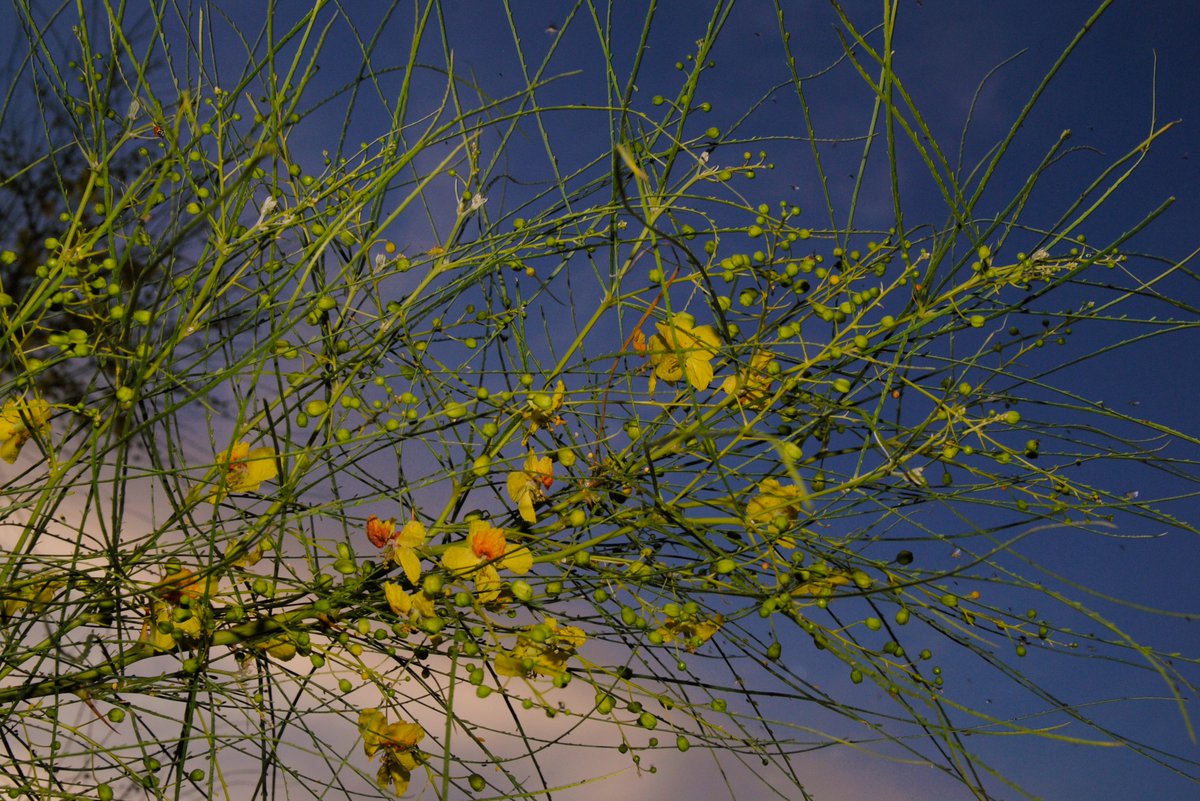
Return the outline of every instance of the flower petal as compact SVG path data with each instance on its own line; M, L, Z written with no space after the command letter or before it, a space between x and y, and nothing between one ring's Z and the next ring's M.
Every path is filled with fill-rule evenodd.
M672 353L664 353L656 364L654 374L663 380L669 382L675 382L679 380L683 377L683 369L681 368L680 361L676 355Z
M245 462L246 470L241 483L246 487L243 491L256 491L263 481L275 478L278 473L275 452L269 448L255 448L249 452Z
M720 339L715 329L710 325L703 325L692 329L691 333L697 341L697 345L707 350L713 354L719 351L721 343Z
M422 727L416 723L399 720L386 726L382 734L388 747L402 749L408 749L413 747L423 739L426 733Z
M532 569L533 559L531 551L523 546L508 545L504 556L500 561L500 566L518 575L525 575Z
M480 569L475 578L476 596L480 603L489 603L499 597L502 583L497 570L493 565L487 564Z
M17 460L20 450L24 443L24 439L19 437L9 437L0 442L0 456L6 463L13 464Z
M408 618L413 607L412 596L398 585L393 583L384 583L384 590L385 597L392 611L397 615L403 618Z
M377 709L360 710L358 727L363 739L364 749L368 757L372 757L379 747L382 734L386 726L386 716Z
M520 498L518 502L518 509L522 519L531 524L536 523L537 519L534 507L532 491L527 490Z
M414 519L406 522L397 537L397 545L409 548L417 548L423 546L427 538L427 532L425 526L418 520Z
M714 370L707 356L691 355L685 359L685 370L687 375L688 383L697 390L707 389L713 378Z
M436 616L433 600L423 592L417 592L412 598L413 607L422 618L432 618Z
M528 495L529 489L529 480L527 474L522 471L514 471L507 474L506 484L508 492L512 501L519 504L524 497Z
M412 548L398 547L395 552L395 559L402 568L405 575L411 584L415 586L420 576L421 568L420 563L420 559Z
M521 677L527 675L523 667L523 661L506 652L501 652L496 654L493 660L493 665L496 671L500 675L514 677Z
M36 433L40 437L47 437L50 432L49 416L51 407L47 402L39 398L29 401L21 397L6 402L0 415L0 458L10 464L15 462L23 445Z
M442 556L442 566L449 570L462 573L467 572L477 567L480 561L469 547L456 545L448 548Z
M366 525L366 533L370 542L377 547L383 547L394 534L394 520L390 519L382 522L377 516L371 515L368 519Z

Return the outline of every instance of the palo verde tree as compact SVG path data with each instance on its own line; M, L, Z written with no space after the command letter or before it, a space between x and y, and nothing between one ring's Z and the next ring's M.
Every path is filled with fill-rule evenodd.
M663 28L662 13L580 1L549 29L508 11L488 31L435 0L383 5L156 3L68 7L16 2L13 14L29 38L15 79L60 126L54 148L3 176L9 197L47 163L85 164L46 237L9 246L3 261L33 268L0 296L4 554L0 554L0 778L11 798L553 797L612 772L651 773L670 750L771 771L735 794L806 798L806 750L858 747L937 769L967 799L1021 794L990 750L997 739L1123 747L1186 779L1196 777L1195 759L1114 725L1097 695L1063 696L1052 673L1152 676L1163 706L1186 726L1195 655L1141 642L1129 614L1155 619L1155 608L1120 606L1121 587L1081 585L1059 570L1046 543L1159 529L1196 533L1154 497L1113 480L1108 464L1194 482L1195 437L1098 402L1077 369L1198 324L1187 266L1128 253L1127 241L1162 209L1132 217L1119 232L1092 225L1166 128L1157 124L1062 201L1045 184L1071 152L1064 135L1014 183L1011 152L1031 111L1082 32L975 166L958 164L924 119L894 61L897 3L865 22L832 5L839 56L812 76L793 40L803 23L768 2L781 82L735 93L737 108L713 108L714 85L738 5L716 0L685 35ZM812 98L834 77L866 103L865 130L831 135ZM511 58L495 76L462 62L463 49L504 33ZM72 401L45 395L41 378L55 370L83 377ZM804 203L759 189L787 163ZM848 191L829 177L848 151L858 166ZM657 48L680 60L665 76L647 65ZM771 108L787 105L795 124L773 131ZM581 74L558 70L561 47L573 49Z

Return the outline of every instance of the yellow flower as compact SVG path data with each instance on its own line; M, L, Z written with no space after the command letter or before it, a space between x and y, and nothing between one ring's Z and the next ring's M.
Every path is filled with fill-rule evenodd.
M518 635L517 645L513 650L499 653L494 661L496 672L502 675L526 677L533 675L558 675L563 673L568 661L586 641L586 634L581 629L571 626L559 627L555 618L546 618L541 626L528 627L525 634ZM539 636L536 640L534 632Z
M473 574L479 601L486 603L498 598L501 585L498 570L502 568L524 576L532 567L532 554L526 547L508 544L504 531L481 519L472 519L470 524L466 544L449 547L442 556L442 563L445 568L464 576Z
M524 417L529 421L529 429L524 438L526 440L543 426L552 428L563 423L563 419L559 413L565 400L565 383L560 379L556 384L553 396L545 393L536 393L528 402L528 410L524 412Z
M369 540L379 548L388 548L387 555L401 567L411 584L416 585L420 575L420 557L416 550L424 545L427 535L425 526L417 519L410 520L397 534L393 518L381 522L376 515L371 515L367 520L366 532Z
M0 607L0 622L7 622L10 618L27 609L34 615L41 615L65 583L51 578L38 578L12 586L6 592Z
M51 406L41 398L30 401L22 398L8 400L0 413L0 458L10 464L15 462L22 447L35 434L40 438L48 437L50 432L49 416Z
M807 493L803 486L792 485L784 486L775 478L768 478L759 484L759 495L747 504L747 515L755 523L764 527L772 533L779 533L791 521L795 519L803 508L809 506Z
M383 754L377 777L377 785L384 790L390 785L394 785L397 796L403 795L411 779L411 771L417 767L419 754L416 747L426 734L419 724L399 720L388 725L385 715L376 708L360 711L358 727L361 734L365 753L370 758L382 750Z
M257 491L262 482L273 478L277 475L276 456L275 452L268 448L250 448L249 444L243 441L236 444L231 450L220 453L217 458L217 464L225 470L222 482L210 492L209 499L215 502L224 497L225 493L244 493Z
M298 650L294 642L285 633L260 642L252 643L253 647L265 653L282 661L289 661L294 658Z
M384 584L384 594L391 610L398 616L404 619L409 620L420 617L425 618L435 617L435 612L432 600L421 591L411 595L399 585L390 582Z
M688 650L692 651L713 637L720 629L724 622L723 616L719 614L710 619L680 618L668 617L657 631L665 643L669 643L678 638L682 641Z
M154 598L150 603L150 607L147 615L143 620L143 625L139 637L140 642L146 643L156 650L169 651L175 649L177 643L173 635L175 628L172 616L174 608L170 603Z
M418 520L414 519L406 523L393 540L391 554L392 559L401 566L408 580L415 586L420 575L420 558L416 550L424 545L427 537L426 527Z
M225 556L231 565L240 568L252 567L260 561L265 551L270 548L269 542L264 539L253 540L254 534L247 537L233 542L226 547ZM254 544L250 547L252 540Z
M805 580L790 591L793 596L831 597L837 587L851 584L853 577L845 571L838 568L831 567L822 561L812 564L800 574Z
M139 639L160 650L174 650L180 642L193 643L201 637L211 621L212 613L210 602L218 593L218 579L212 575L203 576L183 567L165 576L152 590L149 611L143 622L143 626ZM187 599L186 615L181 617L176 614Z
M507 487L511 498L517 505L522 519L531 524L536 522L534 503L545 498L545 492L553 481L553 466L550 456L538 458L531 450L527 456L522 470L510 472L507 478Z
M188 598L189 603L202 600L206 597L211 598L216 595L218 591L216 579L212 576L200 577L187 568L180 568L178 571L168 574L156 588L157 594L169 603L178 605L184 597Z
M770 399L772 378L767 370L774 357L770 351L757 351L752 357L749 365L734 376L727 377L722 384L722 390L728 394L734 395L741 404L754 408L760 408Z
M720 346L720 339L711 325L695 326L692 315L680 313L674 315L666 322L656 324L658 333L652 336L647 345L647 354L654 369L650 378L650 392L654 391L657 378L672 384L685 378L689 385L698 390L704 390L711 384L714 372L711 363Z

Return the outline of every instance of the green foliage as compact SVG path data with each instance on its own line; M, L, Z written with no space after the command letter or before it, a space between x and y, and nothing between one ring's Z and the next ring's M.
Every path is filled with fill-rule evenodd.
M17 466L6 472L0 706L14 797L178 797L330 796L428 786L436 797L517 797L590 781L601 772L556 738L590 744L645 772L656 745L776 763L780 780L800 785L797 749L860 741L934 765L982 799L1003 785L968 734L987 732L1128 747L1183 771L1194 765L1094 722L1086 702L1060 702L1026 664L1093 654L1072 670L1115 663L1155 671L1185 721L1190 657L1143 645L1100 610L1112 588L1074 586L1041 566L1032 543L1067 532L1104 534L1138 520L1193 530L1086 468L1113 460L1187 473L1157 448L1163 434L1194 448L1196 439L1092 402L1059 375L1152 336L1196 326L1196 309L1142 290L1191 273L1124 254L1125 241L1151 218L1097 242L1082 233L1164 128L1156 128L1049 222L1024 213L1063 143L1003 202L988 191L1022 119L970 174L952 167L891 67L893 16L871 34L841 18L849 62L880 109L861 142L863 164L880 162L883 178L813 212L757 194L755 179L804 154L826 188L817 130L777 142L713 125L703 93L728 7L717 2L707 32L681 64L674 97L637 98L638 70L615 57L605 24L584 5L568 24L601 42L609 105L548 107L538 97L553 82L535 69L510 96L492 97L441 48L457 33L436 3L423 5L387 47L335 4L321 4L239 40L216 6L194 4L202 23L97 10L69 21L20 6L42 117L67 127L47 157L90 165L69 190L53 236L12 240L5 262L32 265L32 277L0 294L5 358L0 446ZM896 165L915 154L944 203L944 224L911 223ZM604 133L600 151L568 148L551 132L565 113ZM1013 712L982 707L962 676L1022 694ZM853 221L868 190L890 198L891 223L869 230ZM329 93L317 72L350 53L363 64L355 82ZM43 376L87 364L73 399L44 399ZM806 85L794 71L787 89L807 114ZM525 158L530 139L546 148L537 165Z

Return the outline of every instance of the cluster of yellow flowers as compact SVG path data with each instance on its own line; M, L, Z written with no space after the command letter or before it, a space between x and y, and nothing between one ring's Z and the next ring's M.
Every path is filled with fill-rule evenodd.
M455 578L473 581L476 600L483 605L498 600L502 588L501 569L523 576L533 568L533 554L527 547L509 542L505 530L482 518L470 519L465 542L447 547L441 557L441 566ZM398 529L395 520L371 515L365 525L366 538L400 568L409 586L391 582L382 585L388 607L403 620L415 622L436 616L435 599L419 588L428 535L427 527L415 516ZM202 579L183 568L163 580L153 591L153 608L147 618L141 639L167 651L177 647L179 638L197 637L204 622L195 601L216 591L210 579ZM398 796L404 793L422 756L416 746L426 734L419 724L400 721L390 723L377 708L360 712L359 727L367 757L383 754L376 781L381 789L393 786ZM494 662L498 674L510 676L563 675L568 661L587 638L583 630L559 624L550 618L519 635L514 648L497 652ZM278 474L276 453L268 447L252 448L248 442L240 441L215 459L218 480L201 483L197 496L215 503L229 495L252 492ZM524 521L536 522L535 504L543 500L553 480L553 459L529 452L520 470L510 472L507 479L508 492ZM44 402L6 404L0 435L3 456L15 455L30 434L29 424L45 427L49 408ZM547 410L531 411L530 426L553 425L563 394L561 383ZM294 644L271 642L263 645L265 650L284 659L295 653ZM173 620L184 596L191 600L192 616L182 623ZM289 654L277 653L277 649L290 646Z
M428 536L426 526L414 517L400 529L396 529L394 519L381 520L375 515L371 515L366 522L366 534L372 544L382 549L386 558L400 566L410 586L416 587L421 575L421 553ZM399 584L388 582L383 585L385 599L393 613L405 620L415 621L436 616L433 600L422 592L411 593Z
M695 390L706 390L711 384L715 375L712 361L719 352L721 341L712 325L696 325L694 316L686 313L677 313L656 324L657 332L647 340L640 330L634 331L633 344L634 350L648 359L652 369L648 388L653 393L659 380L672 384L684 381ZM720 387L724 392L735 397L740 404L752 408L762 408L770 401L773 381L769 368L775 357L770 351L759 350L752 356L749 364L723 381Z
M505 569L521 576L532 569L533 557L528 548L509 543L504 530L481 518L476 518L469 521L467 538L464 543L449 546L442 555L441 565L456 578L473 580L477 601L485 604L497 600L503 585L498 571ZM420 579L422 552L428 536L425 525L414 518L397 531L393 520L382 521L373 514L367 521L366 532L369 540L401 568L411 587L416 588ZM387 582L384 586L385 598L393 612L405 619L431 618L435 616L432 598L422 592L410 592L399 584Z

